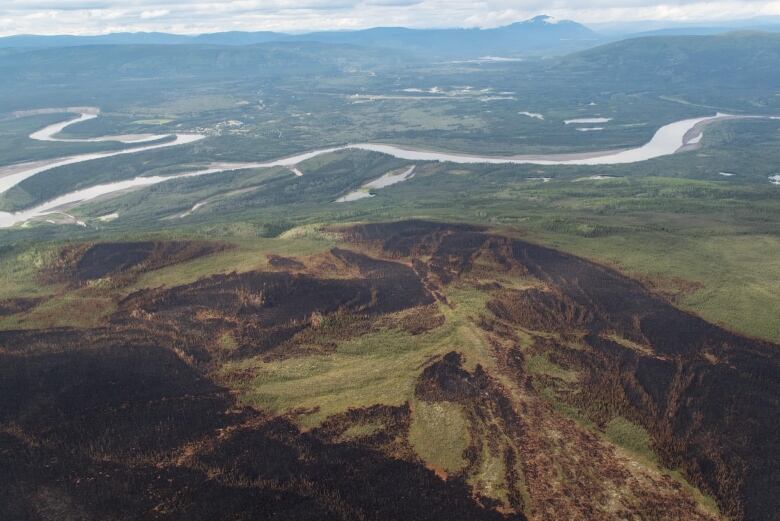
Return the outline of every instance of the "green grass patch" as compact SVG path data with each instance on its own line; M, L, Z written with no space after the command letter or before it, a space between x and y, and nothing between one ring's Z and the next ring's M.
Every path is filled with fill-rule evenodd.
M465 464L463 453L469 443L469 435L466 418L460 405L449 402L443 402L429 403L415 400L409 436L409 440L418 455L427 463L443 469L449 473L455 473L462 469Z
M41 285L38 276L40 269L53 259L56 254L56 247L50 244L40 247L32 247L24 249L14 249L10 248L4 253L0 253L0 298L9 298L23 296L39 296L51 294L55 288Z
M234 351L238 346L237 342L234 336L230 331L225 331L218 339L218 346L222 349L226 351Z
M701 506L710 512L719 515L720 511L714 498L703 493L696 487L691 484L680 470L672 470L662 467L656 455L651 446L651 435L641 426L623 417L619 416L614 418L606 425L604 433L607 440L624 449L637 459L650 466L656 466L664 473L668 474L683 487L686 491L690 493Z
M335 243L322 238L303 237L295 239L274 239L256 238L230 242L234 248L216 254L198 258L191 261L174 265L142 275L129 290L163 286L168 287L190 283L210 275L268 269L267 254L272 253L284 256L306 256L329 250Z
M82 328L95 327L104 323L106 317L117 309L113 298L89 296L78 292L73 292L68 294L55 297L42 303L28 312L16 314L0 319L0 330L23 329L42 329L58 327L69 327Z
M440 306L440 310L445 317L447 325L450 329L449 341L450 351L458 351L464 355L464 367L472 372L478 363L489 368L495 368L495 362L490 351L490 347L484 337L482 332L475 322L478 317L486 312L486 304L489 299L489 294L469 286L455 286L447 289L446 294L450 306L444 305Z
M367 423L349 426L339 437L339 441L347 441L362 438L373 435L380 431L384 428L384 424L378 421Z
M488 446L487 439L482 445L482 454L480 466L478 473L469 482L483 495L506 503L507 495L506 471L504 462L500 454L493 454Z
M365 407L376 404L400 405L412 398L417 377L425 361L444 350L446 334L441 331L415 337L401 330L389 329L356 338L340 345L335 353L269 362L254 359L228 364L221 371L223 377L232 381L237 374L235 385L244 391L244 400L250 404L279 413L299 408L316 409L313 413L300 419L305 426L316 426L330 415L345 411L351 407ZM251 370L255 376L247 382L243 376L245 370Z
M568 370L550 361L546 355L534 355L527 360L526 369L531 373L547 375L564 381L570 383L577 381L577 373L574 371Z
M330 415L345 411L351 407L364 407L376 404L400 405L414 398L414 388L420 372L432 359L451 351L461 351L472 366L489 364L488 348L477 326L468 319L484 309L485 294L475 290L454 290L447 295L453 306L441 305L440 310L445 316L445 324L424 334L414 336L402 330L391 328L363 335L340 344L335 352L277 361L265 362L257 358L226 364L221 371L221 377L243 392L243 400L249 404L280 413L302 408L316 411L299 418L304 426L316 426ZM246 373L255 375L247 380Z
M619 416L614 418L606 425L605 432L606 438L613 443L626 449L636 455L640 456L646 460L657 463L657 457L651 447L651 438L649 433L641 426L628 420L623 417Z
M593 430L595 428L595 424L584 415L580 409L565 402L558 397L556 389L552 387L545 387L539 390L539 396L553 406L557 412L573 420L583 427Z

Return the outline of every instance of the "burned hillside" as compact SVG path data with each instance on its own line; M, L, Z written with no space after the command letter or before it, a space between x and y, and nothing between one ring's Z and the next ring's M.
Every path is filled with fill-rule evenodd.
M122 290L144 273L228 250L229 245L202 243L111 243L69 246L42 274L91 291L87 280L110 281L95 290L116 300L114 310L99 326L0 331L0 463L3 469L2 508L13 519L185 518L190 519L268 517L283 519L519 519L593 518L718 519L720 515L702 508L695 489L665 469L677 469L700 490L715 497L722 513L735 519L771 519L777 507L779 361L776 346L732 333L678 309L637 282L601 265L476 227L411 221L329 229L340 238L339 246L303 256L268 254L266 268L207 275L185 284ZM648 432L647 457L628 452L608 435L615 425L633 425L634 432ZM26 313L46 299L5 303L5 314ZM435 445L443 424L457 435L448 446ZM299 371L322 366L331 372L303 379ZM366 365L350 374L349 359ZM353 401L367 394L375 401Z

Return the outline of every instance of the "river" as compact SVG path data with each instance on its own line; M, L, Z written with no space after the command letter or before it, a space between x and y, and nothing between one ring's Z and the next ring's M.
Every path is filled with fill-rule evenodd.
M239 169L285 166L297 175L303 175L296 166L309 159L333 152L352 149L377 152L412 161L439 161L463 164L520 164L549 165L613 165L634 163L668 155L697 146L705 125L720 120L763 116L735 116L719 113L713 116L687 119L663 125L645 145L629 149L569 154L496 156L436 151L379 143L359 143L314 150L287 157L260 163L230 163L176 175L143 177L95 186L66 194L32 208L18 212L0 212L0 228L5 228L54 212L58 208L112 193L150 185L178 178L204 175ZM0 194L32 176L58 167L82 162L192 143L205 138L200 134L175 134L174 140L107 152L87 153L55 159L0 167ZM49 126L30 135L30 139L75 142L115 141L129 144L156 141L169 136L144 135L138 136L109 136L101 138L73 139L56 138L57 134L70 125L98 117L99 110L91 108L73 119Z

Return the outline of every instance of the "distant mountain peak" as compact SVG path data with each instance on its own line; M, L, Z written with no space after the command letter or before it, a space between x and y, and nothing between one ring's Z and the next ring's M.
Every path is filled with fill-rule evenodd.
M526 23L541 24L551 24L549 25L557 24L561 22L565 22L565 20L561 20L551 16L542 14L534 17L526 21Z
M514 33L518 35L532 35L540 41L546 41L549 45L553 40L562 41L595 41L599 39L599 35L587 27L574 21L556 18L548 15L542 14L526 20L517 22L505 27L496 29L499 31L505 31Z

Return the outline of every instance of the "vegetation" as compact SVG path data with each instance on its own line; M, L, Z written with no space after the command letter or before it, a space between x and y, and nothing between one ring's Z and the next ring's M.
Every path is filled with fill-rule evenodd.
M605 429L605 434L610 441L647 459L652 461L657 458L651 447L651 438L648 432L640 426L622 417L618 416L609 421Z
M469 444L467 423L463 413L458 405L445 402L441 402L429 404L425 402L416 402L413 409L412 422L409 433L409 440L415 451L423 460L435 469L440 469L449 474L454 474L461 470L465 463L463 455Z
M191 370L236 392L244 404L291 422L325 442L365 448L432 470L456 484L460 477L478 497L486 515L495 508L543 519L580 508L568 500L586 491L617 490L623 508L638 512L668 509L669 515L712 520L702 496L686 482L683 493L662 466L680 461L660 428L647 429L649 411L661 409L665 391L646 388L657 404L636 408L608 387L616 378L645 379L643 365L674 351L684 358L700 356L694 347L667 343L664 329L643 328L650 347L626 351L638 359L636 372L617 377L602 369L614 352L591 332L589 337L571 336L579 328L606 327L644 345L621 310L602 315L577 313L579 298L563 274L580 273L578 286L599 309L612 309L588 274L600 267L529 244L483 233L474 228L421 223L353 227L301 229L281 238L202 250L200 243L132 243L69 245L54 252L38 273L68 285L50 300L6 315L29 328L1 336L5 350L48 350L51 343L96 346L129 341L162 345ZM695 331L687 317L610 271L609 296L627 299L617 308L630 313L669 313L668 325L682 320L681 329ZM98 294L109 310L91 315L92 322L78 322L79 309L63 305L59 326L70 317L77 330L51 330L42 318L55 303ZM546 299L516 300L518 295L535 295L548 268L561 263L555 276L572 312L553 312L562 306ZM544 405L547 399L522 382L526 375L553 386L555 398L591 421L576 423ZM684 457L684 475L708 491L731 479L705 474ZM700 331L710 359L732 356L717 345L722 331L707 325ZM718 450L695 437L689 442L732 458L752 457L719 436ZM721 431L704 397L694 402L710 437ZM259 435L250 421L222 440ZM730 489L716 488L720 504L732 509ZM89 450L108 455L118 450L102 441ZM212 451L196 444L186 451L204 459ZM754 341L729 336L724 345L743 346ZM612 479L616 468L633 476L630 481ZM746 396L759 391L737 377L732 385L747 385ZM425 257L415 257L420 244L430 244ZM179 257L176 265L159 264L157 259ZM528 331L521 341L513 333L519 326ZM568 459L584 450L590 459ZM661 366L654 378L667 382ZM565 431L566 444L553 443ZM609 414L600 434L601 415ZM628 449L623 456L610 445ZM341 507L358 505L354 497ZM650 445L663 449L654 457ZM408 256L419 272L408 268ZM550 331L547 316L556 317ZM736 378L725 372L719 378Z
M544 355L534 355L528 359L526 367L529 372L545 375L568 382L576 381L576 375L573 371L567 370L552 362Z
M56 511L61 518L141 517L331 519L772 519L777 510L778 364L780 289L780 187L769 182L780 160L780 121L747 118L708 126L700 147L651 161L611 166L462 165L402 160L354 149L326 154L297 165L300 177L283 165L184 178L61 208L85 226L50 224L43 218L0 232L0 474L0 509L14 519ZM57 93L58 105L100 104L103 116L66 129L70 137L94 137L108 134L198 132L208 136L197 143L69 165L37 174L0 195L0 211L17 211L96 184L197 170L215 162L259 162L344 143L370 141L488 154L549 153L618 149L643 144L663 123L720 112L778 114L777 37L758 33L695 38L655 38L619 42L561 58L520 62L460 63L338 43L276 42L249 46L165 45L36 49L0 53L0 111L38 108ZM24 136L69 114L10 117L0 120L0 166L120 147L115 143L40 143ZM414 164L414 177L357 202L334 202L366 183ZM602 131L580 132L565 119L611 117Z

